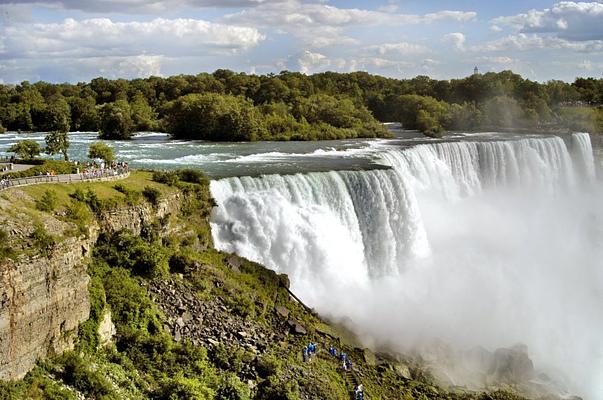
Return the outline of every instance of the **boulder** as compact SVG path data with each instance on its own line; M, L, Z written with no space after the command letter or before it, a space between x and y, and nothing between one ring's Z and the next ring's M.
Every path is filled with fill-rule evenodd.
M287 322L290 328L291 333L298 335L303 335L307 334L306 328L303 325L296 321L291 319Z
M112 322L111 316L111 312L107 309L103 312L103 317L100 322L98 328L99 342L100 346L106 346L112 342L112 338L116 335L116 330L115 326Z
M489 372L490 377L496 382L515 384L526 382L532 378L535 372L533 363L527 353L527 347L516 347L509 349L503 348L497 349L494 353Z
M282 306L276 306L275 308L276 314L284 318L287 318L289 314L289 310L286 307Z

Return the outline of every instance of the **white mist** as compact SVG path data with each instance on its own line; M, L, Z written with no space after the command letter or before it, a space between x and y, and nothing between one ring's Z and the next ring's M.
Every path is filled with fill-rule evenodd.
M211 189L218 205L212 218L212 231L217 248L238 254L290 275L293 291L323 314L351 318L357 332L369 342L407 350L426 337L439 338L462 349L481 345L491 350L524 342L538 369L559 370L571 378L573 390L589 399L603 399L603 208L603 193L594 176L594 166L588 134L574 135L569 150L561 138L526 139L513 141L444 143L388 150L381 157L393 170L319 173L289 176L272 175L259 178L233 178L212 182Z

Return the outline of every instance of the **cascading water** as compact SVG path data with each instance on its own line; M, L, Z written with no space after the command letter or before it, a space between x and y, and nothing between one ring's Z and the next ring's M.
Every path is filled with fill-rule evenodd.
M521 342L527 344L537 364L567 371L582 392L596 399L603 391L603 317L599 308L603 301L603 214L600 207L603 196L595 181L592 151L588 134L573 135L569 151L563 139L554 137L501 141L435 143L406 148L388 148L378 155L392 169L232 178L211 182L211 191L218 204L211 221L214 242L219 249L236 253L290 276L294 292L322 313L337 317L349 317L368 344L386 344L402 349L429 335L463 347L479 345L494 348Z

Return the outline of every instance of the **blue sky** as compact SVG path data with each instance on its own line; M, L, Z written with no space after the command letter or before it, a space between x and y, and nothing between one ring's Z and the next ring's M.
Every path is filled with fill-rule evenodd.
M476 64L482 72L510 69L530 79L541 81L556 79L571 81L577 76L603 77L603 1L580 2L550 1L400 0L367 1L315 0L111 0L92 1L72 0L0 0L0 81L6 83L43 80L54 82L86 81L98 76L131 78L155 75L194 74L224 68L250 73L265 73L292 70L310 73L330 70L343 72L361 70L392 77L406 78L422 75L443 79L463 77L471 73Z

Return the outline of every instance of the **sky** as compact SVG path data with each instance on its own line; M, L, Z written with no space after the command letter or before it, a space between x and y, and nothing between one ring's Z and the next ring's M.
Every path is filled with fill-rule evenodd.
M77 82L100 76L111 78L130 78L211 72L222 67L239 72L264 74L290 70L308 74L325 71L363 71L396 78L409 78L424 74L437 79L461 78L471 74L476 65L481 72L511 70L537 82L555 79L572 81L578 76L603 77L603 1L580 2L558 1L399 0L351 1L329 0L23 0L0 0L0 83L17 83L22 81Z

